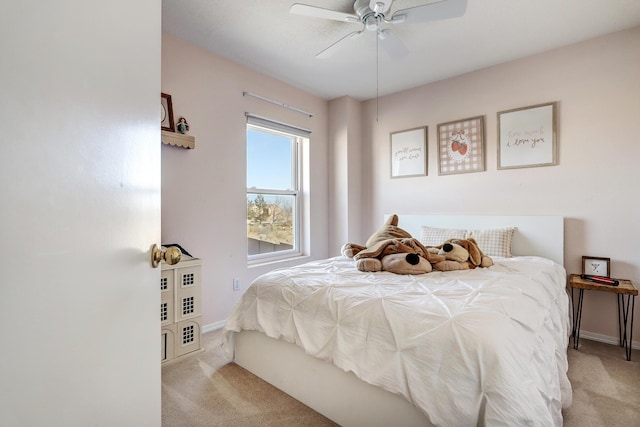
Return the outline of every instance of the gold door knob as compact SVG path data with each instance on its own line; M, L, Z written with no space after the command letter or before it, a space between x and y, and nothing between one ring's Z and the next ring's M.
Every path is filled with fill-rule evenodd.
M170 265L176 264L180 261L181 257L181 251L177 247L173 246L167 248L166 251L162 251L156 244L153 244L151 251L151 264L155 269L163 259L166 262Z

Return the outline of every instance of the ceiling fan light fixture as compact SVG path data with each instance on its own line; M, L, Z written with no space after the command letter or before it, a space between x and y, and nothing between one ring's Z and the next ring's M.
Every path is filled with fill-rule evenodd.
M370 16L366 17L364 22L365 24L366 29L370 31L375 31L379 28L380 18L371 14Z

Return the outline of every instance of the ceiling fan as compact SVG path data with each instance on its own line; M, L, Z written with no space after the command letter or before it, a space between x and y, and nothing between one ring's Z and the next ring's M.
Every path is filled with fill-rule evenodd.
M335 42L317 54L316 58L326 58L330 56L347 40L358 36L367 31L376 31L382 47L393 59L406 55L408 50L399 38L388 28L382 28L382 24L422 23L432 21L460 17L466 12L467 0L440 0L426 4L396 11L387 18L394 0L356 0L353 7L355 14L348 13L304 4L296 3L291 6L290 12L294 14L358 24L363 24L361 29L350 33Z

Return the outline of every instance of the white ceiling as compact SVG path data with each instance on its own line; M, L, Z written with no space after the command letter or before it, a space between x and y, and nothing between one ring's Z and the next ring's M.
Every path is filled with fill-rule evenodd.
M290 14L289 7L297 2L353 14L353 0L162 0L162 27L164 31L247 67L329 100L345 95L364 100L410 88L624 29L640 26L640 0L469 0L466 14L460 18L421 24L394 25L390 27L409 49L411 54L393 61L381 50L377 56L375 32L366 32L360 37L346 41L340 50L328 59L316 59L315 54L349 33L360 29L360 25ZM394 0L391 11L428 3L434 0Z

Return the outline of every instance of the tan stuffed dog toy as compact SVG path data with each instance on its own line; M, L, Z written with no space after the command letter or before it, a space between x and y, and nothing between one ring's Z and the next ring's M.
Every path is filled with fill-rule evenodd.
M405 238L413 238L409 233L397 226L398 222L398 215L391 215L382 227L377 231L371 235L367 241L365 246L353 243L347 243L342 246L341 251L342 255L348 258L352 258L361 251L372 247L379 242L390 239Z
M366 246L350 243L343 245L341 252L343 256L355 259L357 268L364 272L388 271L398 274L422 274L432 271L432 262L445 261L445 256L436 253L432 253L416 239L412 237L409 233L397 226L398 222L398 215L391 215L382 228L373 234L367 241Z
M488 256L484 255L473 238L467 239L449 239L443 245L436 247L430 247L428 250L433 253L444 256L445 260L434 263L433 268L439 271L447 271L473 269L477 267L489 267L493 265L493 260Z

